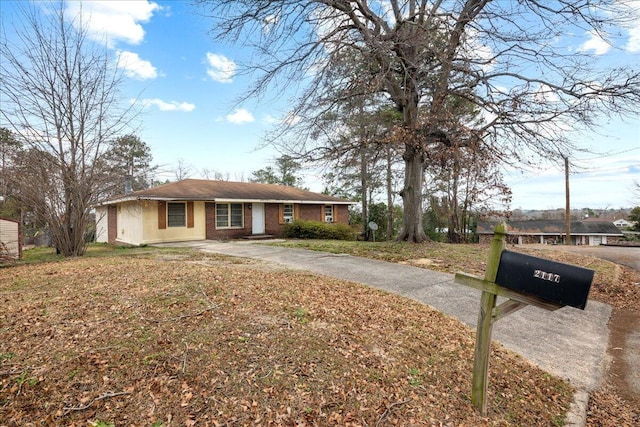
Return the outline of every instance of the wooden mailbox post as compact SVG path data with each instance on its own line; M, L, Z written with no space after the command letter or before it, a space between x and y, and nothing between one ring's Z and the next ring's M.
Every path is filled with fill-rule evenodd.
M556 310L567 305L584 309L593 277L594 271L586 269L517 253L505 251L507 226L504 222L495 227L494 234L490 247L484 279L476 276L460 273L455 274L455 283L482 290L477 330L472 385L472 402L482 415L486 415L489 359L493 323L528 305L532 305L549 310ZM505 297L506 301L496 306L498 296Z

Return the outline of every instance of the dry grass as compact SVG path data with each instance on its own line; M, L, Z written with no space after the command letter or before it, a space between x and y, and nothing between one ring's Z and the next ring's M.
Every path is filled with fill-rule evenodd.
M371 258L409 264L416 266L449 273L460 271L482 275L485 269L488 247L483 245L455 245L432 242L417 245L400 242L381 242L377 243L324 241L290 241L282 244L288 246L301 246L309 249L351 254ZM589 298L609 304L614 308L612 322L617 322L612 330L625 331L640 325L640 273L608 261L590 256L564 251L562 247L513 246L508 249L575 265L596 270ZM629 389L622 372L610 372L603 387L592 394L589 404L587 427L604 427L635 426L640 425L640 398L635 391ZM612 334L611 338L620 342L609 342L613 347L625 345L625 334ZM620 361L614 360L613 365L625 365ZM618 357L618 351L611 356Z
M291 240L277 245L288 247L301 247L306 249L336 253L347 253L352 255L410 265L448 273L455 273L461 271L482 276L486 268L488 245L472 244L449 244L434 242L419 244L412 244L404 242L360 242ZM595 270L595 275L590 294L591 299L607 303L615 307L640 311L640 287L631 285L638 280L638 273L606 260L564 251L550 247L541 248L534 246L510 246L509 250L525 253L535 256L546 258Z
M87 426L88 422L119 426L242 426L246 425L335 426L512 426L560 426L573 393L571 387L501 347L493 349L489 417L479 417L469 401L474 332L460 323L419 303L358 285L298 272L261 269L260 265L189 252L133 250L122 254L0 268L0 426L56 425Z

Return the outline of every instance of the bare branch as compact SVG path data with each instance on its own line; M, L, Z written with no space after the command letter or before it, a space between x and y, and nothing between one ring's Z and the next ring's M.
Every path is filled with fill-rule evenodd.
M213 20L216 38L241 41L256 50L255 62L246 65L246 71L259 72L247 97L264 94L266 88L291 89L291 81L300 85L288 113L299 120L287 120L266 140L299 155L323 156L335 149L340 129L322 129L318 118L344 110L353 96L374 96L380 105L393 106L402 116L403 157L405 164L405 180L402 192L405 213L403 239L420 241L425 238L421 222L423 172L441 143L451 143L461 125L447 109L451 97L463 99L479 109L486 120L473 131L487 146L514 164L533 153L542 157L566 155L582 148L567 136L573 130L593 127L601 116L637 117L640 106L640 71L624 64L612 69L592 52L578 46L560 46L558 40L576 41L567 37L578 28L607 39L609 33L633 22L632 10L617 0L541 0L505 1L474 0L450 1L389 0L383 3L358 0L258 0L251 2L228 0L200 0L200 4ZM360 60L351 67L336 67L346 51ZM280 90L281 94L291 94L291 90Z

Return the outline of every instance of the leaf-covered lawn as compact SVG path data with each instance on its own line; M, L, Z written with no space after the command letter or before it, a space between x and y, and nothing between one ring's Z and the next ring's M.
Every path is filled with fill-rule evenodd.
M471 372L475 332L460 323L417 302L352 283L225 258L187 252L173 253L128 251L125 256L90 257L0 269L0 426L50 425L87 426L89 422L120 426L242 426L246 425L345 426L431 425L436 426L560 426L572 397L572 388L501 347L493 347L488 418L479 417L470 404Z
M410 264L444 272L454 273L460 270L461 266L466 267L465 272L476 274L483 274L486 264L487 246L475 244L461 245L451 245L433 242L418 244L391 241L383 242L374 242L318 240L289 240L275 245L288 247L287 246L334 253L346 253L356 256L393 262Z
M476 244L465 245L430 242L418 245L404 242L376 242L306 241L293 240L278 244L285 246L300 246L308 249L326 251L334 253L347 253L359 256L407 264L449 273L463 271L483 276L485 270L488 246ZM640 325L640 273L629 268L601 259L578 253L565 251L564 247L530 245L511 246L507 249L596 270L589 298L610 304L614 309L609 329L621 331L632 330ZM619 347L625 346L626 336L612 333L610 340L610 348L619 348L608 355L613 358L608 375L602 387L594 392L590 397L587 419L587 427L605 427L636 426L640 425L640 398L635 391L631 390L625 378L625 362L621 358ZM612 327L611 322L616 324Z
M449 244L434 242L415 244L404 242L375 242L310 240L290 240L285 242L277 243L278 246L302 248L333 253L346 253L357 256L411 265L448 273L455 273L461 271L482 276L485 272L488 245L474 244ZM615 307L640 311L640 286L632 286L639 281L637 272L605 260L556 249L548 246L543 249L539 245L509 246L509 250L525 253L535 256L546 258L595 270L594 280L590 292L589 298L610 304Z

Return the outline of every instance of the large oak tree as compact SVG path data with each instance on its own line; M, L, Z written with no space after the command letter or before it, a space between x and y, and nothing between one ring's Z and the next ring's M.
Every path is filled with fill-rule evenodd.
M217 38L242 42L244 46L254 46L253 61L248 67L259 75L246 97L262 94L269 87L285 93L294 80L304 88L290 114L310 120L329 106L319 102L327 88L322 83L332 72L332 58L347 49L357 51L366 59L367 69L332 77L333 92L353 97L353 90L364 87L377 93L395 106L402 115L403 156L405 177L402 192L404 211L402 239L417 242L427 239L422 227L422 195L424 170L430 166L430 153L446 148L456 136L447 134L452 118L445 105L449 96L458 96L477 106L486 117L485 125L477 130L478 138L509 161L527 160L533 156L562 156L577 148L565 135L569 129L595 125L600 114L623 115L636 114L640 101L640 73L623 65L612 69L602 65L592 50L558 44L568 34L587 33L606 39L609 30L617 30L636 19L633 9L616 0L434 0L252 0L201 0L202 12L213 19L212 31ZM298 120L287 120L286 126Z

